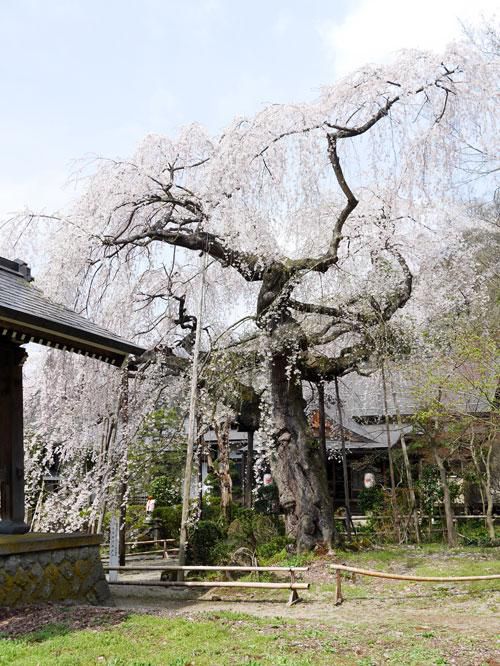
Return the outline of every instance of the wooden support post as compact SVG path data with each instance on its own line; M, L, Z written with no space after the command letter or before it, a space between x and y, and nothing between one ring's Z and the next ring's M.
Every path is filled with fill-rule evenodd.
M247 452L245 458L244 487L244 502L246 508L252 508L252 503L253 479L254 474L253 470L254 460L254 453L253 449L254 443L254 431L248 431Z
M343 424L342 406L341 402L338 382L338 378L334 376L334 381L336 400L337 412L339 429L341 444L344 491L344 498L346 517L346 529L347 539L351 541L352 533L353 531L355 534L354 524L352 520L350 504L349 469L348 471L346 446L345 441L345 434Z
M343 600L341 585L341 571L338 569L336 569L336 596L335 605L339 605L342 604Z
M204 307L205 285L207 265L207 255L204 254L196 322L195 342L193 352L193 359L191 371L189 417L188 418L187 446L182 495L182 511L180 529L178 559L180 565L185 565L187 552L188 530L188 524L193 466L194 445L197 438L197 421L196 416L198 392L198 372ZM183 582L183 572L181 569L178 573L178 581Z
M1 518L0 523L0 534L15 534L26 533L30 528L24 521L25 506L24 501L24 463L23 418L22 366L27 356L26 351L17 344L3 339L0 343L0 495Z
M296 589L291 588L290 594L287 606L290 607L300 601L300 598ZM289 569L290 577L290 585L294 585L296 582L295 570L291 568Z
M296 589L291 589L290 592L289 598L287 604L288 608L292 606L300 601L300 598Z

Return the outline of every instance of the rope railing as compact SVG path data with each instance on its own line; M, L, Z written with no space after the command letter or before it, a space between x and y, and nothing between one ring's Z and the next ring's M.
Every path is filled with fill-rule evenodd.
M488 580L500 580L500 574L483 575L475 576L419 576L398 574L364 569L338 564L333 564L329 567L335 571L336 575L336 587L335 604L340 605L343 601L341 584L342 578L342 571L350 572L356 574L379 578L408 581L413 582L432 582L436 583L453 582L464 582Z

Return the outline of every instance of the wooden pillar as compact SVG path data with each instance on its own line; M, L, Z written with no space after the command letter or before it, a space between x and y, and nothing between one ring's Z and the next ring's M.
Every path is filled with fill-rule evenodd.
M203 521L203 448L201 438L199 438L198 443L198 497L199 515L199 519Z
M321 381L317 383L318 396L319 418L319 430L320 448L323 464L326 472L328 463L326 441L326 419L325 408L324 385Z
M124 456L123 465L123 476L120 485L118 503L119 501L119 566L126 566L126 528L127 506L128 478L129 473L128 462L128 432L129 410L129 373L128 366L124 366L122 370L120 389L119 419L121 427L121 439L122 455Z
M245 507L250 508L252 507L253 474L254 454L253 448L254 442L254 431L248 431L247 450L245 465L244 501Z
M339 430L341 443L343 474L344 494L344 498L346 517L346 529L347 537L350 541L352 535L351 533L354 526L351 515L350 501L351 491L350 493L349 472L347 462L347 455L345 441L345 434L343 426L342 406L340 398L338 382L338 378L334 377L337 410Z
M0 534L17 534L26 532L30 529L24 521L24 465L22 367L27 355L25 349L16 344L6 340L0 340L0 516Z

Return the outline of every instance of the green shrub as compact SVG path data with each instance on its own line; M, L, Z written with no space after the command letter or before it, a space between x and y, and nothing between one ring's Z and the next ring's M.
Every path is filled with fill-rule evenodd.
M280 535L279 527L276 522L271 516L264 515L256 512L251 509L240 509L236 513L236 518L231 523L228 528L228 541L233 548L246 547L252 551L256 551L257 547L262 544L266 543Z
M146 513L144 505L129 505L127 507L125 523L127 538L127 540L133 540L134 537L150 528L150 526L145 522L146 518Z
M289 554L285 548L267 559L263 558L259 563L265 566L285 566L283 567L308 566L314 559L314 555L313 551L299 554Z
M156 504L163 507L176 505L181 503L180 484L180 480L176 480L177 482L173 483L171 477L163 475L155 478L149 485L149 494L156 500Z
M231 546L225 539L216 543L213 547L210 552L210 556L212 560L213 564L220 565L229 565L233 560L233 556L234 550Z
M215 558L217 554L215 547L224 539L225 535L223 531L215 521L204 520L200 520L193 528L189 536L187 557L190 564L210 565L215 563Z
M375 486L370 488L364 488L359 492L358 499L360 509L363 514L370 512L376 512L382 509L384 502L384 496L382 488L379 486Z
M153 518L160 521L164 538L169 538L178 539L180 530L182 511L182 505L169 506L162 506L156 507L153 513Z
M498 538L492 540L489 535L483 520L481 519L470 519L464 524L459 524L458 531L459 535L465 545L481 547L498 546L500 542L500 534L498 534L498 530L496 530L496 537Z
M262 544L258 545L256 551L258 559L267 559L272 557L278 553L283 552L287 545L293 541L290 538L283 535L280 535L273 538L267 542Z
M271 515L278 515L280 511L279 504L279 494L277 486L275 483L270 483L272 484L260 486L257 491L257 495L254 505L255 511L262 514Z
M215 496L211 494L205 499L203 499L202 514L202 520L210 520L216 522L222 526L224 521L221 511L221 500L219 496Z

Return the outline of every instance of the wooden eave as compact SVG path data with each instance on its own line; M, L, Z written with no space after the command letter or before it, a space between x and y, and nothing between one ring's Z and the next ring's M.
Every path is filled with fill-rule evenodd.
M124 339L97 325L71 310L50 300L26 278L0 266L0 339L5 338L22 345L30 342L92 357L119 367L129 355L141 356L145 349Z

